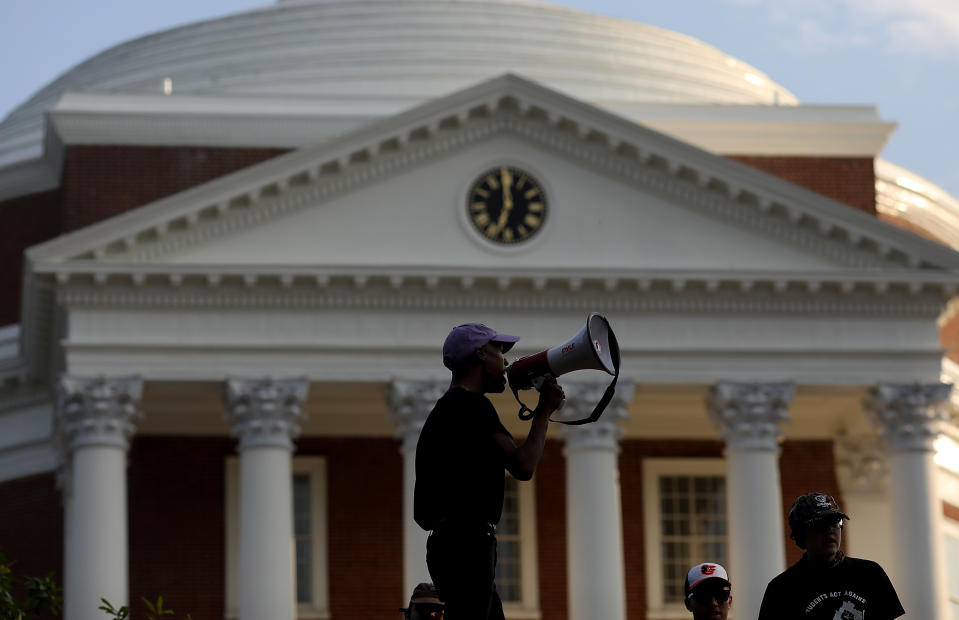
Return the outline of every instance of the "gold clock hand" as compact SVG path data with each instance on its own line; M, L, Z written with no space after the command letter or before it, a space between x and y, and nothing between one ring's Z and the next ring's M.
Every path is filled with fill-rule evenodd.
M510 212L513 206L513 202L511 189L512 183L512 177L508 168L503 167L501 170L501 176L503 203L503 207L498 218L495 234L499 234L505 226L508 220Z

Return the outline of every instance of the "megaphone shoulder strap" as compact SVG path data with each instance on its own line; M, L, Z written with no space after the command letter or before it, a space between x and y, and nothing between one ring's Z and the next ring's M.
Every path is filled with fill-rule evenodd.
M592 412L588 417L571 421L550 419L551 421L572 426L581 425L597 421L605 410L615 394L615 387L618 380L620 369L620 352L617 341L611 330L608 335L611 359L614 363L615 372L611 382L605 391L603 396ZM521 406L518 416L522 420L530 420L533 416L533 411L525 405L519 397L517 389L513 388L512 390L517 401Z

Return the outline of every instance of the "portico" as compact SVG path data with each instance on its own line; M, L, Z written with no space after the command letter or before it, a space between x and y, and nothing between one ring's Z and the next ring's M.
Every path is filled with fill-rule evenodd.
M517 551L517 574L531 564L539 596L514 603L514 618L587 617L598 609L610 620L637 616L629 590L643 590L646 619L669 618L679 609L671 594L663 523L673 518L663 510L658 522L635 506L662 489L623 483L623 462L641 473L644 459L710 460L710 476L674 477L680 486L703 477L724 503L714 516L729 532L711 548L727 550L740 611L756 609L766 580L786 565L784 470L792 465L778 458L783 441L828 441L868 420L860 400L874 389L883 396L878 425L895 438L903 402L924 423L922 441L895 444L891 487L879 505L923 501L923 523L937 521L929 442L943 394L936 318L959 284L959 257L952 251L810 192L654 132L514 76L503 76L347 135L337 142L299 150L31 249L27 287L38 310L25 319L24 330L36 352L60 342L63 363L38 354L30 361L38 371L64 374L81 385L115 385L131 374L138 385L104 401L116 413L94 449L82 442L92 431L63 400L56 413L71 481L66 486L67 601L70 620L93 618L87 595L127 601L129 574L121 534L127 526L125 484L126 441L211 439L224 503L224 587L239 619L337 616L328 591L345 556L391 576L397 605L425 574L424 534L411 523L412 462L418 429L449 378L438 353L449 326L475 319L522 336L514 355L536 353L575 333L591 310L608 315L621 345L623 374L616 399L599 424L551 431L553 446L531 496L517 499L517 529L534 533L536 554ZM533 171L551 200L549 220L529 245L497 246L468 226L463 192L479 171L500 162ZM577 372L567 377L570 415L580 414L596 399L596 377ZM915 574L942 574L941 558L894 546L889 556ZM945 599L940 585L903 580L905 600ZM918 383L932 394L916 403L881 386ZM509 396L495 402L515 436L525 435ZM94 584L73 579L88 563L115 565ZM298 457L322 459L323 466L297 480ZM296 551L320 540L329 543L302 565ZM98 521L96 497L106 496L114 522ZM566 562L559 567L543 561L551 547L563 550ZM108 531L115 537L93 551L83 545ZM379 534L395 546L374 549ZM62 332L50 317L62 312ZM546 591L559 579L562 594Z

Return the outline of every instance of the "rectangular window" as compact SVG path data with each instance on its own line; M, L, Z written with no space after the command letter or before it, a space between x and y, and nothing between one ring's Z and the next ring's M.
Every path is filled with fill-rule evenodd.
M539 618L538 595L534 482L520 482L507 474L503 510L497 529L498 550L496 576L496 587L503 604L506 617L512 619Z
M946 562L948 598L949 598L950 618L953 620L959 620L959 567L956 562L959 562L959 527L946 527L947 532L944 538L944 549Z
M326 478L325 459L317 457L294 457L292 464L293 536L291 543L294 555L294 564L291 568L294 578L297 607L297 618L324 619L329 618L326 536ZM237 457L229 457L226 464L226 602L226 618L238 617L239 533L239 462Z
M726 505L726 486L725 463L719 459L645 459L644 464L644 502L647 557L647 596L650 603L648 617L668 617L687 612L683 606L683 590L685 575L689 568L704 561L712 561L728 566L729 557Z

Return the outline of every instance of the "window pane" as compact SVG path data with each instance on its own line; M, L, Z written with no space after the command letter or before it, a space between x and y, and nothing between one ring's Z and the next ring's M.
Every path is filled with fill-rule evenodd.
M660 523L662 559L663 595L665 603L681 603L683 598L683 584L685 573L689 567L704 561L713 561L725 564L728 560L727 528L725 512L725 479L720 476L670 476L660 476L659 482L661 514Z
M505 488L503 512L497 528L497 563L495 580L498 593L503 602L521 602L522 596L521 557L521 542L519 534L519 525L520 521L518 483L515 478L507 475Z
M313 602L312 579L312 528L311 485L310 476L306 474L294 474L293 479L294 529L297 603L309 604Z

